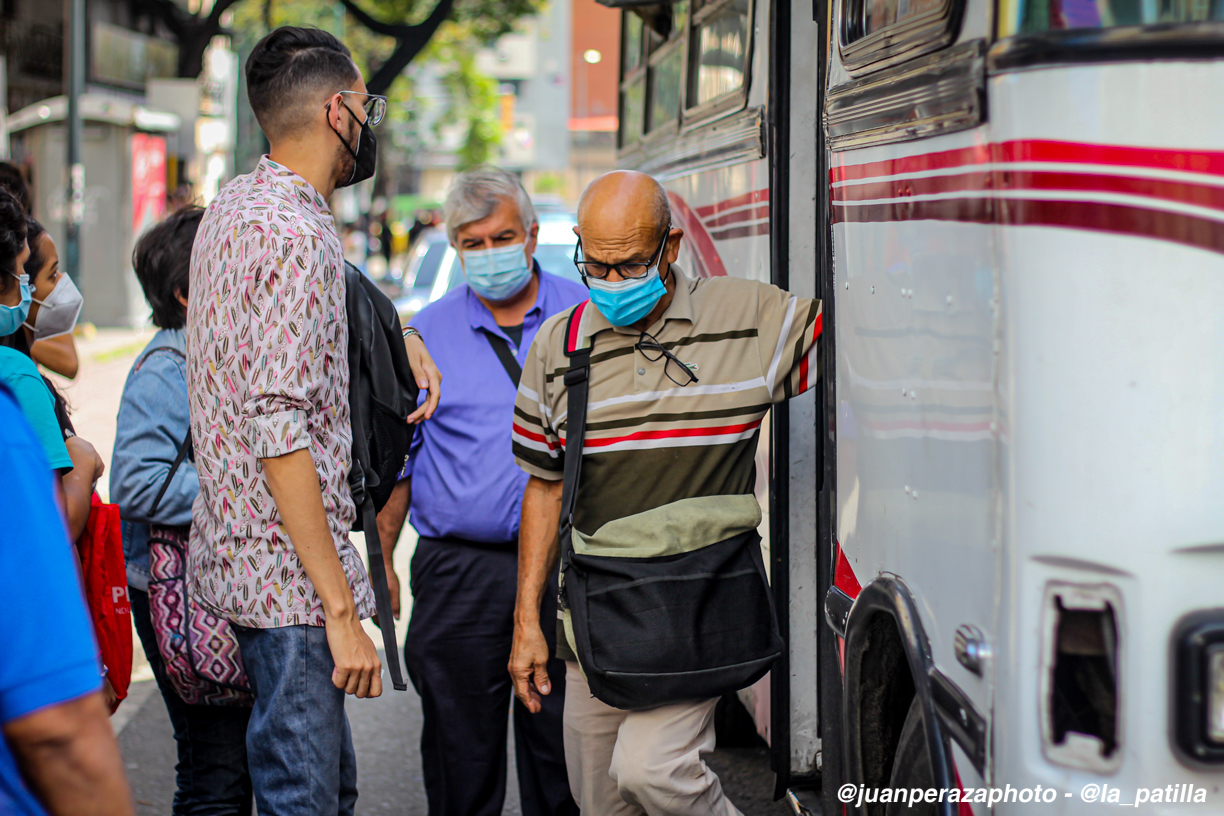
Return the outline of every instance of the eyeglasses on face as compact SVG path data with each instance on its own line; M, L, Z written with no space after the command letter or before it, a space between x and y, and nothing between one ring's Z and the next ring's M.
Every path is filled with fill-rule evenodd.
M666 358L664 373L671 381L680 387L684 387L692 383L699 382L699 378L695 375L688 365L667 349L654 337L643 331L637 344L638 349L649 362L656 362L660 359Z
M577 242L573 260L580 273L584 276L601 280L606 279L614 269L622 279L633 279L640 278L646 275L650 268L655 267L660 261L670 236L671 226L669 225L665 231L659 246L648 262L628 262L613 264L583 260L581 238Z
M361 103L366 115L365 123L371 127L378 125L385 117L387 106L387 97L349 90L338 91L342 95L349 95L355 97L366 97L365 102Z

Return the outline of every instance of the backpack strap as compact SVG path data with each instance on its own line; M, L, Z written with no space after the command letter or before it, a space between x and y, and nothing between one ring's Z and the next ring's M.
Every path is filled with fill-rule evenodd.
M565 354L570 358L570 365L563 378L567 389L567 408L564 469L559 532L561 541L561 556L563 569L568 564L571 551L571 535L585 436L589 387L590 357L593 346L593 337L583 346L581 330L582 318L585 310L590 304L589 300L576 306L567 321Z
M180 446L175 459L157 495L149 512L150 517L155 514L171 482L184 459L192 453L193 446L190 429Z
M494 351L506 372L517 389L521 379L522 369L511 350L507 341L502 337L489 332L484 332L487 340Z
M377 513L371 492L367 490L360 508L368 558L368 575L375 599L375 605L383 638L385 654L384 662L388 669L394 688L401 691L407 690L407 684L402 675L387 574L377 522Z

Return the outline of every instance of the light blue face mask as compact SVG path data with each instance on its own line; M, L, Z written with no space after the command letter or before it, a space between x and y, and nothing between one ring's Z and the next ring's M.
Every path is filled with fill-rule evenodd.
M592 302L613 326L620 327L631 325L645 318L667 291L662 281L656 264L641 277L612 282L595 278L587 278Z
M19 330L28 317L32 296L28 274L12 275L19 280L21 299L17 306L0 305L0 336L8 336Z
M494 302L504 301L520 293L530 283L533 267L528 263L524 243L489 249L464 251L461 256L468 284L477 295Z

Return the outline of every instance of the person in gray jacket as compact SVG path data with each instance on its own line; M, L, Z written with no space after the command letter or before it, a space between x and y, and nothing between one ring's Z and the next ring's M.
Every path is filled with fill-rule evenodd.
M153 323L160 329L133 365L122 394L110 476L110 501L119 505L133 621L170 716L178 751L173 816L250 816L252 797L245 744L249 707L187 705L170 684L159 652L149 607L149 524L172 526L191 524L193 503L200 485L190 457L182 462L153 515L150 510L190 429L184 331L192 243L204 212L200 207L186 207L150 229L137 243L132 263L152 313Z

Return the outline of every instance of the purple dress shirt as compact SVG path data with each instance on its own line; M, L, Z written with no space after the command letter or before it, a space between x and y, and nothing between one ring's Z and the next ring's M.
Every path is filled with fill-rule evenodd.
M540 283L535 305L525 314L521 344L517 347L497 325L490 311L466 285L456 288L418 313L411 322L421 333L443 378L442 399L433 417L419 426L404 475L412 478L410 522L420 536L457 538L484 543L517 542L521 502L528 476L515 464L511 444L511 427L517 390L489 343L487 333L505 338L522 366L538 329L546 319L589 297L583 285L541 271L537 261L535 267Z

